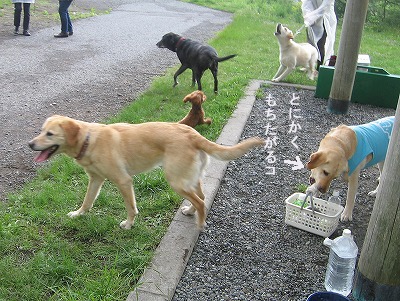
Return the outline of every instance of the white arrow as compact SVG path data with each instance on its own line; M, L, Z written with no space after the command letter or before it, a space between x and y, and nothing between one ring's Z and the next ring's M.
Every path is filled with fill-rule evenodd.
M292 170L298 170L304 168L304 166L299 157L300 156L296 156L296 161L286 160L284 160L284 163L292 165L295 165L292 168Z

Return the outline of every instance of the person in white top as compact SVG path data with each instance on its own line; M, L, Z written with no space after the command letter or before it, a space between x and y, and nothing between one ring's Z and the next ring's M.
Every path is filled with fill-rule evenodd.
M14 5L14 24L15 28L14 30L14 34L17 35L19 34L19 29L21 21L22 7L24 12L23 25L23 35L25 36L29 36L31 35L29 31L30 15L30 4L35 2L35 0L11 0Z
M307 28L307 38L309 43L316 47L319 53L318 67L331 57L334 52L334 48L337 20L334 8L334 0L302 0L302 11L305 25Z

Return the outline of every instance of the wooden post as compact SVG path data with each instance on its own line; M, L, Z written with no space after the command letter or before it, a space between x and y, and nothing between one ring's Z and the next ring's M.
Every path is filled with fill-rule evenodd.
M381 179L381 185L376 198L359 261L353 291L353 297L359 301L378 301L400 300L400 96L396 112L395 121Z
M338 51L332 84L327 110L329 113L340 114L345 114L348 112L349 102L351 98L356 71L359 49L368 6L368 0L348 0L346 5Z

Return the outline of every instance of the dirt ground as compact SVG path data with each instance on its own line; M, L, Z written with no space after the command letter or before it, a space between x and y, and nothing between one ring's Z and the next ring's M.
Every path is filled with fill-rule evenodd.
M27 181L35 175L36 170L26 159L22 150L15 162L11 162L4 158L0 158L1 163L0 168L0 198L4 199L7 193L19 188ZM45 28L57 26L60 22L58 15L58 1L45 2L37 0L36 3L31 5L31 9L30 30L33 36L38 31ZM99 14L107 13L119 5L132 2L128 0L100 0L96 1L86 0L73 1L69 11L71 15L78 15L83 16L92 12ZM13 32L14 28L13 21L14 6L10 3L0 9L0 44L9 39L15 38ZM30 119L35 119L36 112L31 110L23 114L32 114L26 117ZM8 136L13 133L10 129L2 128L2 135ZM15 128L20 127L20 124L15 124ZM21 37L29 39L34 37ZM6 77L1 80L7 80ZM87 110L88 114L91 111Z

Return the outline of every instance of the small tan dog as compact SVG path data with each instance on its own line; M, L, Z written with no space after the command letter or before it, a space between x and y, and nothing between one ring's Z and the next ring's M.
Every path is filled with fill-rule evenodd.
M342 175L348 183L348 187L346 203L344 210L341 217L342 221L352 220L352 214L354 207L359 178L361 170L377 164L381 174L382 172L394 121L394 117L387 117L369 123L355 126L351 126L341 125L333 129L321 140L319 148L317 152L311 154L307 167L311 171L310 182L311 186L306 190L316 193L326 193L330 186L332 180ZM379 183L377 188L369 193L370 196L375 196L379 188Z
M163 166L167 180L173 189L179 194L190 201L192 205L182 208L183 215L193 215L197 209L198 215L198 227L203 228L205 224L205 211L204 196L201 185L201 177L208 161L208 155L220 160L232 160L241 156L253 148L265 144L263 140L255 137L247 139L234 146L222 146L208 140L191 127L176 123L153 122L138 124L129 124L121 123L109 125L83 122L66 117L55 115L47 119L43 124L41 133L29 142L30 149L41 152L34 161L42 162L59 153L63 153L75 159L85 170L89 177L89 183L85 198L80 208L67 214L71 217L82 215L91 209L104 181L108 179L118 187L123 197L128 215L127 219L119 224L121 228L130 229L138 212L135 199L131 176L143 172L148 171L158 166Z
M188 102L188 101L192 103L192 107L188 114L181 120L177 123L184 124L185 124L194 128L195 126L203 124L208 124L209 126L212 122L213 121L209 118L204 118L205 113L202 107L202 103L206 100L206 96L203 92L198 90L191 93L186 96L183 100L184 103Z
M282 26L282 24L277 24L277 28L275 34L278 40L280 51L279 59L280 61L280 67L275 75L272 80L274 82L279 82L285 79L296 67L301 66L306 68L308 77L313 80L317 73L315 66L317 62L318 56L318 52L315 47L308 43L298 43L294 42L294 36L291 30L286 27Z

